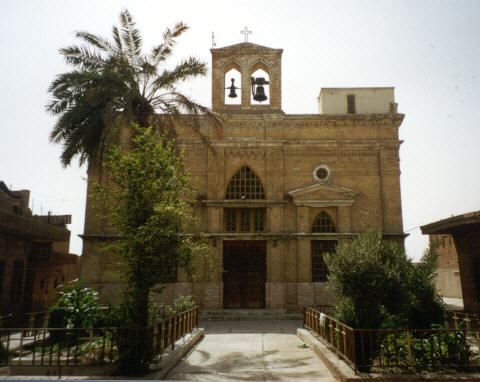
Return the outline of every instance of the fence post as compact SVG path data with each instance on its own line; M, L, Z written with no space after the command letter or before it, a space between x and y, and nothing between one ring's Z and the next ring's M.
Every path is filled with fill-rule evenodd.
M406 337L407 341L408 351L409 364L412 368L413 366L413 361L411 347L411 343L410 332L408 329L406 332Z
M163 353L165 345L165 321L162 321L161 324L161 335L160 348L160 352Z
M93 329L91 328L89 328L89 337L88 354L88 359L92 360L92 349L93 333Z
M174 347L176 341L177 323L177 316L175 315L173 319L173 327L172 344L172 349L173 351Z
M355 331L353 330L351 330L351 341L350 341L352 345L351 345L353 349L352 353L352 357L354 366L354 370L355 374L356 374L358 370L357 366L356 357L356 340Z
M24 330L21 330L20 341L20 349L19 364L21 364L23 352L23 344Z

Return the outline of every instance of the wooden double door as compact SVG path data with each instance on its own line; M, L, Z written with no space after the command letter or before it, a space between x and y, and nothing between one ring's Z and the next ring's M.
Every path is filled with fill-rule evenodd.
M224 308L265 308L265 302L266 261L266 241L223 241L223 265L224 271L223 275L224 291Z

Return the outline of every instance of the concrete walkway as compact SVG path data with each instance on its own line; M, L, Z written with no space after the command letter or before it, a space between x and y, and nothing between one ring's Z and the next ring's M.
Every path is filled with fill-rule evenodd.
M330 382L335 381L326 367L310 348L298 347L303 344L296 335L296 329L303 324L299 321L290 320L280 321L271 321L201 321L199 326L205 328L206 332L205 338L199 343L185 359L170 372L165 379L170 380L203 381L311 381Z

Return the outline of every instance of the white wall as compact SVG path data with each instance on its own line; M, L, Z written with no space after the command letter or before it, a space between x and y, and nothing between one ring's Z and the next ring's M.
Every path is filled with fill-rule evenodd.
M355 95L356 114L386 113L390 112L390 103L394 102L394 87L383 87L381 88L322 88L318 100L318 112L321 114L347 114L347 95Z

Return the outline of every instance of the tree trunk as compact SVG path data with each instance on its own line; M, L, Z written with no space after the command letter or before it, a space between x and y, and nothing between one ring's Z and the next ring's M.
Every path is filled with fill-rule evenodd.
M137 99L132 101L132 108L134 115L135 119L139 126L145 128L150 126L152 122L152 118L154 113L153 107L151 105L147 100L143 99Z
M120 372L127 375L137 375L147 370L152 358L152 352L151 331L148 327L149 313L149 299L150 289L142 282L135 284L133 289L130 293L130 311L132 324L125 332L122 340L122 347L120 357Z

